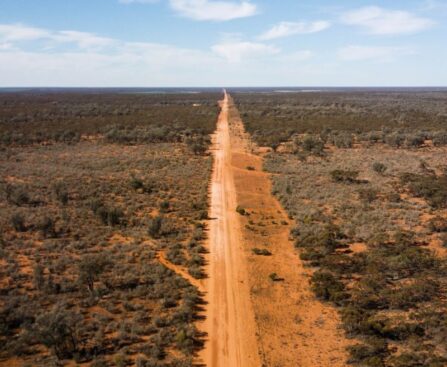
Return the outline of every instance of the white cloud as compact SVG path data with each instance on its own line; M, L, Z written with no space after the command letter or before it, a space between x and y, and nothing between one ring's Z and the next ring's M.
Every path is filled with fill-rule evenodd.
M280 50L272 46L260 43L256 43L243 41L226 41L212 46L212 50L221 57L225 58L228 62L232 63L236 63L248 60L249 59L256 58L268 55L278 54Z
M13 45L12 43L8 43L4 42L6 43L0 43L0 50L9 50L13 49Z
M249 17L255 15L257 11L257 6L248 1L221 1L199 0L169 0L172 9L182 16L196 20L203 21L227 21L240 18Z
M27 41L39 39L51 36L49 32L43 29L31 27L20 24L0 24L0 40L7 41Z
M391 10L384 9L376 6L369 6L347 12L343 14L341 19L344 24L365 27L369 33L379 35L388 35L409 34L418 32L429 28L435 24L431 19L419 17L407 11Z
M414 54L414 51L406 47L375 46L367 46L351 45L340 49L338 52L338 56L341 60L348 61L359 61L372 60L382 62L388 62L394 60L400 56L405 55L409 55Z
M248 0L219 1L211 0L169 0L170 7L178 14L181 16L195 20L202 21L226 21L253 16L257 13L257 6L253 4ZM126 4L139 4L156 3L161 0L118 0L119 3Z
M313 57L314 55L313 51L307 50L303 50L299 51L296 51L289 54L287 54L281 57L281 60L287 64L291 62L299 62L307 60Z
M105 47L110 45L114 43L113 39L98 36L90 33L85 32L73 31L59 31L61 32L56 32L52 35L51 39L59 42L76 43L79 47L84 48Z
M324 30L330 27L330 23L326 21L317 21L313 22L282 22L274 26L266 32L262 34L259 38L262 40L270 40L289 36L299 34L307 34L319 32Z
M104 47L110 45L114 42L112 39L101 37L91 33L75 31L50 31L45 29L32 27L20 24L0 24L0 43L11 45L13 43L28 41L38 41L47 42L49 45L67 43L73 43L82 48Z

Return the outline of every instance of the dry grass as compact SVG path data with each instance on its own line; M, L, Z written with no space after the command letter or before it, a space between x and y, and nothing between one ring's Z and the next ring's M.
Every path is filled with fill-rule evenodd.
M17 365L49 366L91 363L95 366L191 366L194 352L201 348L203 337L194 326L200 314L202 300L199 290L159 262L157 253L163 251L169 260L197 277L202 277L203 251L207 213L207 190L212 161L208 155L193 153L184 142L114 144L96 139L82 140L72 145L54 141L49 144L5 145L0 160L1 191L0 202L0 225L2 233L0 247L2 289L0 295L0 365L9 366L12 360ZM217 117L209 114L200 134L205 134ZM187 136L187 120L179 135ZM62 129L70 122L60 116ZM26 132L33 136L37 131L30 127ZM70 97L65 96L66 103L71 103Z
M338 307L346 334L358 340L358 345L350 349L350 364L373 367L444 366L447 361L447 333L445 313L447 305L443 295L447 286L447 267L442 246L446 213L442 185L445 179L447 148L425 142L416 149L409 146L395 146L382 141L362 143L358 133L374 130L380 121L384 122L391 110L406 117L412 102L418 101L415 108L421 112L405 120L407 132L439 128L443 117L442 106L437 102L445 96L412 96L324 95L316 94L311 102L307 96L286 96L269 98L261 117L254 111L261 101L267 101L267 96L245 96L240 98L248 128L262 144L265 138L292 125L297 129L286 132L281 149L266 156L264 169L272 173L273 190L296 224L291 234L303 260L313 269L311 284L316 296L321 300L333 303ZM330 127L332 136L340 136L351 130L350 144L338 144L324 133L325 127ZM388 120L390 129L381 129L384 140L395 133L397 126L393 120ZM353 115L342 124L337 111ZM296 119L298 110L306 110L305 118ZM350 107L340 105L340 98L353 103ZM312 140L300 134L307 131L314 132ZM423 125L421 116L430 116ZM286 116L291 118L283 125Z

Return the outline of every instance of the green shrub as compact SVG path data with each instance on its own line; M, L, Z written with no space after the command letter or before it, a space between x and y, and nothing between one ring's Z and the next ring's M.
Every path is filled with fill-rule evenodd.
M447 248L447 233L442 233L440 236L441 246L444 246L442 247Z
M443 131L442 132L438 132L434 133L433 138L433 142L434 146L438 147L447 145L447 132Z
M334 182L345 183L356 183L358 180L359 171L345 170L334 170L330 172L331 177Z
M77 331L81 325L82 317L59 306L56 306L51 312L40 314L42 315L37 316L35 323L29 327L29 332L32 338L54 351L55 354L59 360L67 359L71 359L81 346Z
M206 275L202 269L202 267L197 265L193 265L188 268L188 273L193 277L196 279L202 279L206 277Z
M144 184L143 180L132 175L130 181L130 186L135 190L143 189L144 188Z
M348 363L354 364L358 364L362 366L369 367L384 367L385 365L384 360L388 353L387 345L385 341L380 339L374 338L369 338L365 344L359 344L352 346L351 345L348 349L351 357Z
M433 232L439 232L437 233L447 232L447 219L440 216L437 216L430 220L429 225L429 229Z
M384 175L387 170L387 168L384 164L379 162L375 162L373 165L373 170L377 173L381 175Z
M318 298L327 301L332 301L337 303L345 299L347 295L344 292L344 287L343 283L336 279L334 275L326 271L317 271L312 275L311 280L311 285L312 289Z
M99 217L104 225L112 226L116 226L124 223L124 213L121 209L117 208L113 208L107 207L100 203L93 203L95 214Z
M164 212L168 212L170 208L170 205L169 201L165 200L161 202L159 208L160 206L160 211L166 213Z
M255 255L264 256L271 256L272 254L271 252L266 249L253 248L252 251Z
M269 274L269 277L271 281L276 282L283 281L284 279L277 275L279 274L276 273L273 273Z
M245 209L243 207L239 206L237 206L236 211L239 214L243 216L245 216L247 214Z
M377 198L378 197L378 193L375 189L371 188L364 188L366 189L362 189L358 190L359 199L364 202L366 203L370 203L374 202Z
M19 186L15 186L8 184L7 184L4 190L5 190L5 195L8 202L17 206L21 206L23 205L30 204L31 200L29 195L25 187Z
M407 173L400 176L402 184L407 185L411 193L416 196L426 199L431 206L435 208L447 208L447 176L445 175L438 177L434 175L419 175L411 173Z
M43 236L51 238L56 236L56 232L55 221L54 219L48 216L44 216L37 225L37 229L42 232Z
M42 290L44 286L45 282L44 272L44 268L42 265L38 264L36 264L33 268L33 282L35 286L38 290Z
M78 280L80 284L87 286L88 289L92 294L94 290L94 283L98 280L100 275L105 271L107 267L111 265L108 254L94 254L92 255L84 255L80 260L78 264L78 272L79 270Z
M306 135L302 140L297 142L298 145L301 146L304 151L304 152L315 155L320 156L324 154L324 143L318 136Z
M59 181L60 182L56 182L53 186L54 193L56 197L56 198L61 204L65 205L68 203L69 199L69 194L65 184L63 182Z
M11 218L11 223L14 229L18 232L22 232L26 231L25 219L23 215L19 213L15 213Z
M189 149L196 155L203 155L208 149L208 147L210 143L210 141L208 137L200 136L197 136L189 138L185 141Z

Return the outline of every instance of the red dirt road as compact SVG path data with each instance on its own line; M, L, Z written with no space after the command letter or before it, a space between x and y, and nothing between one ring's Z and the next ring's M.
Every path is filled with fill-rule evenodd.
M208 306L204 328L208 334L208 340L205 348L200 357L200 362L209 367L259 367L261 364L259 359L254 316L247 279L245 259L242 247L242 236L240 228L240 221L236 212L237 202L231 159L231 148L228 115L229 105L227 93L221 104L222 110L218 120L217 131L214 137L214 168L211 186L211 194L209 244L210 253L208 274L209 278L205 283L207 294L206 299Z
M312 271L304 266L288 236L292 227L286 213L272 193L270 175L263 171L262 151L252 143L249 135L245 132L243 124L230 96L225 93L213 146L214 166L210 192L211 199L210 216L208 279L203 283L208 305L205 314L206 320L200 329L209 333L205 348L197 362L208 367L347 367L347 356L346 347L352 344L344 335L340 327L340 320L336 309L317 300L311 291L309 281ZM269 248L272 252L272 257L254 256L252 249L256 247ZM284 281L274 283L269 276L276 272ZM238 204L249 213L244 217L235 211Z

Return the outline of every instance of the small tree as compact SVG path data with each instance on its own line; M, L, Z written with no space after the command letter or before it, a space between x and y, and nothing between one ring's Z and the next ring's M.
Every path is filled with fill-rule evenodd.
M353 183L357 182L358 174L359 176L359 171L343 170L335 170L330 172L332 179L336 182L349 183Z
M303 139L302 141L298 141L298 145L301 145L304 151L308 153L316 155L320 155L320 156L324 154L324 143L319 137L310 135L306 135Z
M29 195L26 190L25 187L18 186L14 186L8 183L4 189L6 198L8 202L17 206L21 206L27 204L31 202Z
M53 189L57 200L62 204L65 205L67 204L69 200L69 196L68 191L65 184L63 182L59 181L60 182L56 182L53 186Z
M68 311L63 307L58 304L51 312L42 314L37 317L36 321L31 327L29 331L31 336L38 342L53 350L58 359L65 359L72 358L74 354L78 351L79 345L78 327L82 319L80 315Z
M379 162L375 162L373 165L373 170L377 173L381 175L382 175L386 172L387 168L384 164Z
M130 186L135 190L144 189L144 183L142 179L135 177L137 176L132 175L131 178L130 182Z
M51 218L47 216L45 216L40 222L38 225L38 228L42 233L45 237L49 237L49 238L57 236L56 235L56 230L55 223L54 219Z
M157 216L155 217L150 219L148 231L149 235L154 238L159 238L163 222L163 217L159 216Z
M18 232L22 232L26 231L25 219L24 219L23 215L19 213L15 213L11 218L11 223L14 229Z
M79 274L79 279L80 284L86 285L91 294L94 292L94 283L98 280L100 275L104 272L107 266L110 265L110 261L102 253L97 255L85 255L81 260L78 266Z
M210 143L209 140L205 139L205 137L201 136L197 136L195 137L187 138L186 143L189 149L196 155L203 155L207 150Z
M44 268L42 265L38 264L36 264L33 269L33 280L35 287L39 290L41 290L43 287L45 282L44 273Z

